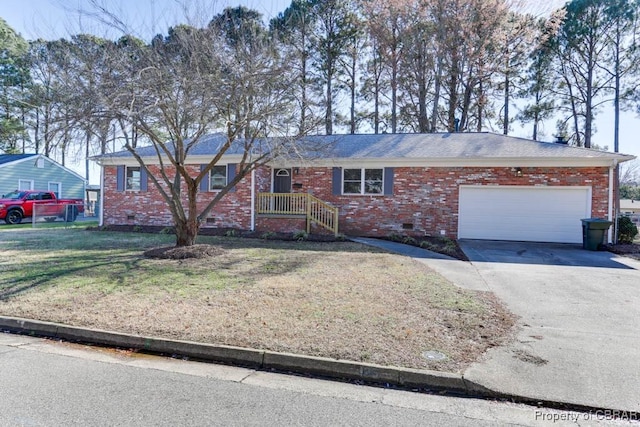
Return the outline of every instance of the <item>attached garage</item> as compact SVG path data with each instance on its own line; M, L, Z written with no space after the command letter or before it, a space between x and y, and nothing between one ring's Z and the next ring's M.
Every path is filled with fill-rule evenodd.
M582 243L582 230L581 219L591 217L591 187L518 186L459 186L459 201L458 237L470 239L575 243Z

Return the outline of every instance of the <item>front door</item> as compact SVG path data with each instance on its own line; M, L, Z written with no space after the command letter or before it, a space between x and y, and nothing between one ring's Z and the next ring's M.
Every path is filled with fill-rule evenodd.
M291 169L274 169L273 186L273 193L291 193ZM289 213L289 201L288 196L283 195L281 196L275 196L275 210L284 213Z
M291 169L274 169L273 188L273 193L291 193Z

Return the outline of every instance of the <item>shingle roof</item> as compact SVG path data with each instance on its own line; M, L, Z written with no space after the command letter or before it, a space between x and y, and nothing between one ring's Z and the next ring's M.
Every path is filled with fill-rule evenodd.
M560 158L611 157L613 153L575 147L557 143L542 142L491 133L434 133L430 134L390 134L364 135L336 135L328 137L308 137L311 141L317 138L329 138L335 141L332 157L341 158L496 158L547 157Z
M226 141L226 136L220 133L219 133L202 136L195 146L190 149L190 155L211 155L217 153ZM143 157L156 155L156 151L153 146L137 147L136 152ZM242 153L242 145L241 140L236 140L231 148L226 152L229 154ZM104 156L108 157L130 157L131 153L126 150L110 154Z
M32 157L39 155L37 154L2 154L4 155L0 155L0 165Z
M628 159L632 157L626 155L576 147L564 144L536 141L493 133L482 132L475 133L390 134L370 134L307 136L300 145L309 153L308 157L336 158L405 158L478 159L521 158L613 158ZM190 155L211 155L217 153L226 140L224 134L213 134L204 137L190 150ZM136 149L141 156L155 156L154 147L143 147ZM237 140L227 154L242 153L242 140ZM127 150L103 156L106 157L131 157ZM275 139L266 138L261 141L266 148L274 144Z

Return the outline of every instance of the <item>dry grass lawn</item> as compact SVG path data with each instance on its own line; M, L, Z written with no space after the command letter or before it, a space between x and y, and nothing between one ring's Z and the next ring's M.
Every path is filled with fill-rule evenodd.
M497 301L492 294L467 291L456 287L423 265L407 258L349 242L328 243L267 241L256 239L202 237L198 243L214 245L208 256L201 259L168 260L147 258L143 254L145 249L171 244L174 236L77 230L5 230L0 227L0 315L16 316L130 333L361 361L379 364L452 371L461 371L491 347L510 339L515 319ZM439 362L427 360L422 354L431 349L447 354L447 360Z

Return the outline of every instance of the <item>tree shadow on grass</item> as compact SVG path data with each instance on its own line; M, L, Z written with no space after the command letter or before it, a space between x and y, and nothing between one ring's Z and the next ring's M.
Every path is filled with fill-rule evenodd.
M105 254L104 257L89 260L85 254L63 256L50 262L34 265L23 273L0 280L0 301L6 301L13 297L38 288L45 288L52 285L55 280L80 273L84 273L87 277L91 278L91 270L99 267L108 266L112 267L115 263L121 263L127 266L127 270L136 268L141 258L128 255L121 255ZM7 269L5 264L5 274L9 274L12 269ZM21 271L23 269L22 265L19 265Z

